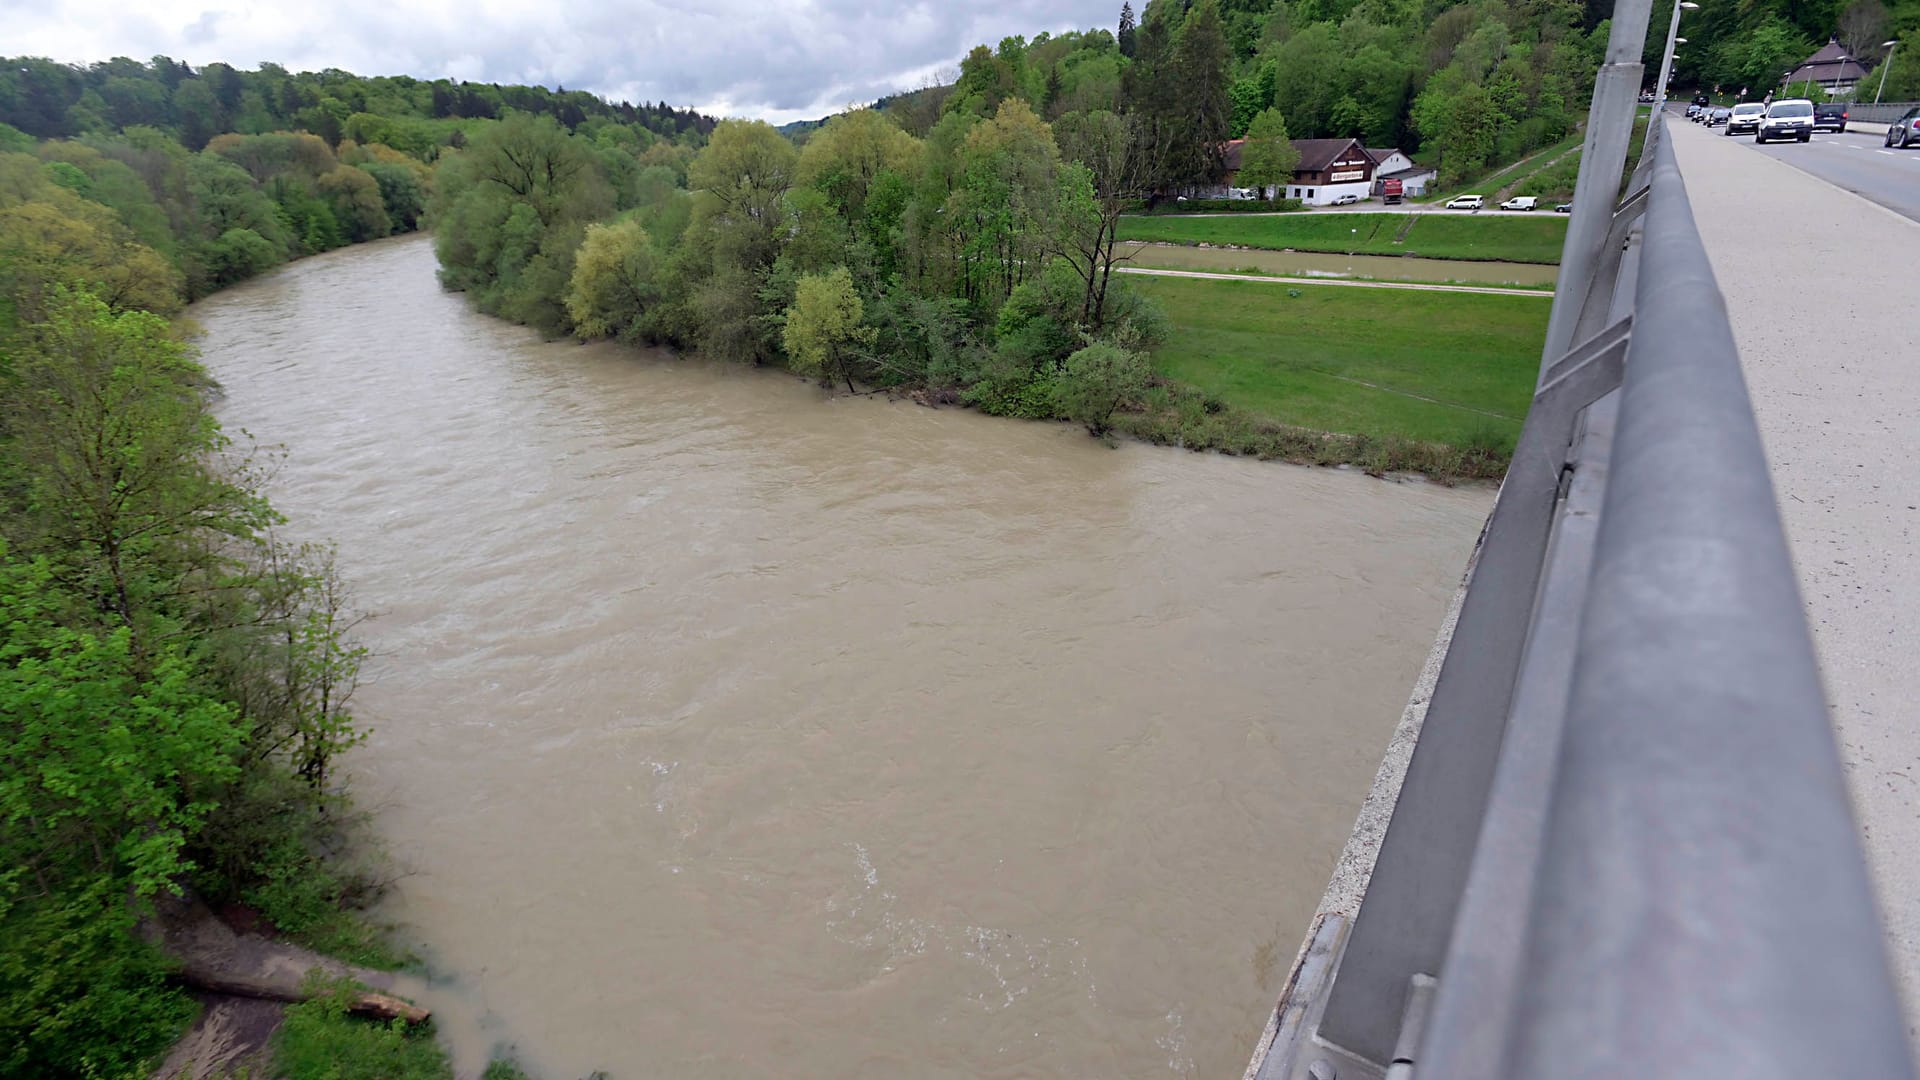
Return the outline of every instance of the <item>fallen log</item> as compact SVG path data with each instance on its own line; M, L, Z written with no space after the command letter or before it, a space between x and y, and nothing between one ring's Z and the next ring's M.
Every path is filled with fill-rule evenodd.
M187 984L212 992L284 1002L297 1002L311 999L316 993L305 986L292 987L283 979L263 978L210 969L189 963L176 974ZM413 1024L424 1023L431 1015L430 1010L393 996L368 990L353 990L348 1010L358 1015L388 1020L399 1019Z

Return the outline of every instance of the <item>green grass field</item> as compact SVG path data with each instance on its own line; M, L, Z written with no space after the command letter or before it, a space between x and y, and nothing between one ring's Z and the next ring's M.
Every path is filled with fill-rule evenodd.
M1535 151L1518 161L1495 170L1470 183L1453 190L1438 192L1425 201L1440 201L1464 194L1479 194L1490 196L1518 185L1527 178L1546 168L1561 155L1579 148L1584 137L1576 133L1554 145Z
M1168 377L1196 387L1234 408L1279 422L1322 431L1465 446L1495 441L1511 448L1532 395L1550 305L1537 298L1224 281L1134 277L1127 283L1160 303L1173 327L1169 342L1155 353L1156 366Z
M1525 217L1421 214L1401 242L1395 240L1410 217L1402 213L1306 214L1268 216L1224 215L1197 217L1125 217L1120 222L1119 239L1190 244L1229 244L1255 248L1413 256L1480 261L1489 260L1557 264L1566 234L1566 219L1551 213Z

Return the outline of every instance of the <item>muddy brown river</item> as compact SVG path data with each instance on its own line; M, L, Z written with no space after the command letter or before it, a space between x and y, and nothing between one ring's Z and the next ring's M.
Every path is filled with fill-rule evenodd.
M299 536L335 540L374 654L356 704L374 734L348 761L355 791L406 871L383 911L434 972L426 997L465 1072L509 1044L537 1077L571 1080L599 1068L612 1077L1230 1077L1242 1070L1492 498L1489 494L1129 444L1112 450L1071 428L822 392L790 377L615 347L543 342L438 290L431 244L415 237L318 256L197 305L206 363L224 386L223 421L287 452L269 491Z

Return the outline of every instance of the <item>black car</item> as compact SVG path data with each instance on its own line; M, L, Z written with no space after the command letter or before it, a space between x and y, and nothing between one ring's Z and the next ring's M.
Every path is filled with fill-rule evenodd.
M1813 131L1831 131L1843 133L1847 131L1848 113L1847 105L1843 103L1823 103L1814 105Z
M1911 146L1920 146L1920 105L1910 109L1889 126L1885 142L1885 146L1904 148Z
M1711 108L1706 124L1710 127L1720 126L1726 124L1731 116L1732 110L1726 107Z

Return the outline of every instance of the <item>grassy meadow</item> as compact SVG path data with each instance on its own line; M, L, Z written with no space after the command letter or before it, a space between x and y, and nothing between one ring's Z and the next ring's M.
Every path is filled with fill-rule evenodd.
M1534 216L1380 213L1311 213L1276 215L1221 215L1194 217L1124 217L1118 232L1121 240L1192 244L1234 245L1255 248L1402 256L1479 261L1489 260L1549 264L1557 263L1565 240L1567 219L1549 211Z
M1282 425L1378 440L1404 440L1503 453L1510 450L1531 399L1550 305L1538 298L1133 276L1128 283L1161 303L1173 328L1168 343L1154 354L1159 374L1193 387L1227 408Z

